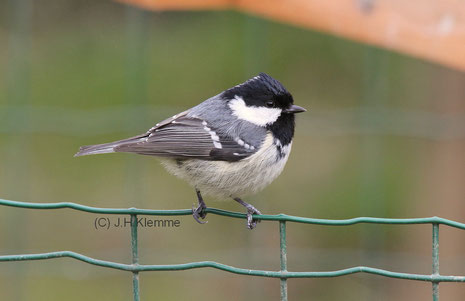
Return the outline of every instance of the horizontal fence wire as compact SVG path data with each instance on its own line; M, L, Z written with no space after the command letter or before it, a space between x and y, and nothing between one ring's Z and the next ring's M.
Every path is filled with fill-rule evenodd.
M439 217L413 218L403 218L399 219L393 218L360 217L336 220L311 218L294 216L284 214L268 215L254 215L253 218L258 220L277 221L282 221L311 224L319 225L340 226L352 225L365 223L370 224L433 224L435 223L449 226L465 230L465 223L462 223ZM0 199L0 205L22 208L35 209L62 209L67 208L86 212L102 214L108 214L129 215L133 214L142 215L168 216L173 216L192 215L192 209L162 210L158 210L131 208L103 208L88 206L70 202L44 203L23 202ZM246 219L247 215L243 213L229 211L213 208L206 208L204 212L222 216Z
M124 132L129 134L143 129L154 120L162 120L186 109L179 106L133 104L105 106L104 108L82 109L59 106L52 106L25 104L0 104L0 112L10 112L0 119L0 134L15 135L19 133L29 134L34 133L45 133L72 136L82 136L112 134ZM461 139L465 138L465 114L456 113L450 114L438 113L416 110L404 110L378 106L374 108L366 106L357 106L351 108L313 111L311 117L299 116L299 127L306 130L300 132L299 135L320 136L363 135L382 134L406 137L417 137L436 140ZM29 122L18 124L17 120L29 120ZM377 116L375 121L370 117ZM140 116L135 120L132 116ZM357 122L363 119L363 123ZM86 123L81 122L86 119Z
M392 278L432 282L433 289L433 301L439 300L439 282L465 282L465 276L439 275L439 224L465 230L465 224L439 217L413 218L396 219L392 218L359 217L339 220L307 218L283 214L271 215L253 215L254 219L268 221L278 221L280 237L280 255L281 269L277 271L255 270L235 267L212 261L206 261L177 264L151 265L139 264L138 253L137 226L137 215L173 216L192 215L192 209L169 210L155 210L131 208L102 208L87 206L71 202L45 203L20 202L0 199L0 205L19 208L36 209L70 209L92 213L127 215L131 216L131 236L132 264L126 264L96 259L72 251L62 251L34 254L6 255L0 256L0 262L15 261L40 260L67 257L98 266L132 272L133 276L133 295L135 301L140 300L139 291L139 272L156 271L175 271L202 268L212 268L236 274L262 277L279 278L281 285L281 300L287 300L287 278L321 278L336 277L358 273L367 273ZM332 271L296 272L287 271L286 222L291 222L318 225L335 226L345 226L359 224L378 224L399 225L432 224L432 275L397 272L365 266L359 266ZM204 212L227 217L247 219L247 215L242 213L227 211L208 207Z

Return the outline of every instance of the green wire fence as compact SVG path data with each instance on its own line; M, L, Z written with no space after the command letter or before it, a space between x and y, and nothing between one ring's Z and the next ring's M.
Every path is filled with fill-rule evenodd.
M193 262L181 264L157 265L140 265L138 258L138 238L137 215L171 216L192 215L192 209L170 210L152 210L132 208L127 209L115 208L97 208L68 202L52 203L36 203L12 201L0 199L0 205L22 208L37 209L58 209L67 208L91 213L129 215L131 219L131 236L132 264L126 264L96 259L77 253L69 251L63 251L35 254L7 255L0 256L0 261L18 261L50 259L64 257L70 257L93 265L133 272L133 301L140 301L139 286L139 272L150 271L175 271L209 267L236 274L263 277L280 278L281 300L288 300L287 285L287 278L321 278L336 277L358 273L368 273L393 278L432 282L432 297L434 301L439 300L439 282L465 282L465 276L447 276L439 274L439 224L465 230L465 224L438 217L398 219L384 218L362 217L340 220L319 219L293 216L284 214L272 215L254 215L254 219L279 222L280 240L280 257L281 267L280 271L253 270L235 267L211 261ZM365 223L370 224L385 224L396 225L419 224L432 224L432 274L428 275L396 272L370 267L360 266L333 271L307 272L291 272L287 270L286 222L292 222L318 225L343 226ZM246 214L211 208L207 208L205 212L222 216L236 218L246 218Z

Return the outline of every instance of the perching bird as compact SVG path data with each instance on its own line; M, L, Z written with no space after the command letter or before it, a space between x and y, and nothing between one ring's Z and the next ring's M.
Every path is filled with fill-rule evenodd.
M253 219L253 214L262 214L255 207L243 201L241 197L261 190L273 181L282 171L289 157L294 134L295 120L294 114L307 111L303 108L293 104L293 97L279 81L264 73L260 74L209 99L190 109L165 120L157 124L145 133L131 138L109 143L81 147L76 156L120 152L135 153L160 157L163 164L169 172L185 180L195 187L198 199L198 206L193 208L193 217L200 223L206 223L199 220L206 217L205 208L207 208L200 192L222 198L232 198L247 209L247 227L253 230L257 221Z

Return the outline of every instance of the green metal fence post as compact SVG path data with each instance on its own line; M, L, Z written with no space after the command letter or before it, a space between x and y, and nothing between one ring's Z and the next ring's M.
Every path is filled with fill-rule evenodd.
M280 231L280 257L281 269L281 273L286 273L287 271L287 255L286 234L286 222L284 221L279 221ZM286 301L288 300L287 293L287 278L281 276L280 280L281 286L280 290L281 294L281 301Z
M131 242L132 258L132 262L133 266L137 267L138 265L139 260L138 251L138 240L137 219L137 215L135 214L131 214ZM140 301L139 284L139 272L135 269L133 272L133 300L136 301Z
M432 226L433 226L432 239L432 273L433 271L432 277L439 276L439 224L437 223L433 223ZM433 295L433 301L439 301L439 281L433 279L432 283Z

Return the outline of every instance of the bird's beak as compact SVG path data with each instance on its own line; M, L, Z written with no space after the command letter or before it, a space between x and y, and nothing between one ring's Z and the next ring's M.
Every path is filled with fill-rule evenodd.
M292 105L288 108L283 110L284 113L296 113L304 112L308 111L304 108L296 105Z

